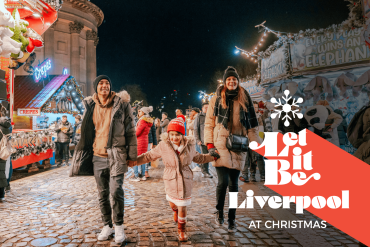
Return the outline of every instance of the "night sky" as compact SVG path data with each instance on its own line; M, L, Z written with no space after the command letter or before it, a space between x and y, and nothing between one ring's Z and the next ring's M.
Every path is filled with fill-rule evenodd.
M180 90L178 94L187 94L191 95L184 104L184 110L187 105L200 106L198 90L206 90L216 70L225 70L227 66L246 65L251 62L244 57L234 54L235 46L248 50L255 46L261 35L254 26L266 20L266 26L274 30L285 32L296 32L300 30L325 28L332 24L339 24L348 17L348 3L343 0L309 0L304 1L290 0L251 0L223 1L219 0L203 1L189 0L185 1L121 0L90 0L101 8L105 15L105 20L98 30L99 42L97 49L97 73L109 75L113 82L113 88L116 92L125 84L139 84L147 95L148 103L154 106L158 104L160 99L174 90ZM277 38L270 34L264 49Z

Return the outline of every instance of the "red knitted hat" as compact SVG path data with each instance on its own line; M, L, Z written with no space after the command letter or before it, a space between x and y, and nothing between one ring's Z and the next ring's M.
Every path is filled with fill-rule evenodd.
M178 115L177 118L179 118L183 119L183 122L187 121L186 120L184 115Z
M168 125L167 132L171 131L175 131L181 133L183 135L185 135L185 129L184 122L180 119L176 118L178 119L175 119L171 120L169 124Z

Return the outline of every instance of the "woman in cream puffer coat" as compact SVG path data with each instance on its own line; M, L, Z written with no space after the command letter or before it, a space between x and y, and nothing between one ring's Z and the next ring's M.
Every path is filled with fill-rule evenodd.
M240 79L234 67L228 67L225 72L223 80L225 84L218 88L215 96L210 101L206 116L205 125L205 145L207 145L208 150L211 155L218 153L220 158L212 163L216 169L218 177L218 183L216 193L216 198L217 202L216 207L217 211L216 222L219 226L224 223L224 215L223 213L227 187L229 187L229 192L238 192L238 181L239 175L245 163L247 152L234 152L229 150L226 146L226 142L230 132L235 135L246 136L249 138L249 142L255 141L262 144L262 139L258 136L258 122L252 101L247 91L239 85ZM229 228L229 232L235 232L236 228L235 223L236 209L229 209L228 218Z

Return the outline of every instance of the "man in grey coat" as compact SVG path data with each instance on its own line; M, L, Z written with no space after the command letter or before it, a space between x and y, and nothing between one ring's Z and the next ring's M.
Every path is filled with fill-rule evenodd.
M163 112L162 115L162 119L160 125L160 126L162 129L162 133L167 133L167 129L169 122L170 122L168 118L168 114L165 112Z
M63 160L65 160L65 165L69 165L69 147L70 139L73 133L73 129L72 124L68 122L66 114L62 116L62 121L60 124L56 124L55 129L54 129L57 133L57 150L59 154L58 159L58 165L56 166L62 166Z
M204 131L206 114L208 109L209 103L205 101L202 105L202 111L198 114L197 115L194 121L194 135L196 140L196 144L199 145L202 152L202 154L207 154L208 152L207 146L205 145L204 138ZM209 173L209 163L204 163L206 164L200 164L204 178L210 178L214 177Z
M113 232L113 226L112 217L114 222L115 242L119 244L125 240L124 225L124 192L122 187L124 178L124 173L128 171L128 166L133 166L137 159L137 140L134 122L134 118L130 104L130 97L126 91L116 93L111 91L111 81L108 76L101 75L96 78L93 85L96 93L91 97L84 99L85 110L81 128L81 138L76 148L72 163L73 166L70 172L70 176L80 176L93 175L96 181L98 190L99 202L104 226L98 237L99 241L107 240ZM110 202L110 194L112 198L112 206Z

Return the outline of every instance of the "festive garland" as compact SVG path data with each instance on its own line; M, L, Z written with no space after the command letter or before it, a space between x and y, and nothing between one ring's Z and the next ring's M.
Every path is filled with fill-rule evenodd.
M16 160L23 157L31 155L32 153L36 155L47 152L47 150L51 149L55 152L55 143L51 141L52 132L47 130L36 132L24 132L14 133L10 135L10 139L8 140L8 144L10 144L12 152L11 157L12 160Z

